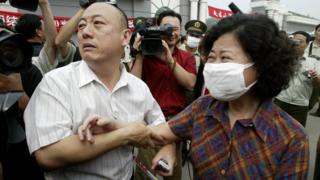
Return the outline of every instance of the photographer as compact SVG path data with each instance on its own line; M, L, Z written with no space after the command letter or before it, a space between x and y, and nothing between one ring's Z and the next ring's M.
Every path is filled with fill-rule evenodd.
M33 64L35 64L41 72L43 74L44 74L57 67L58 62L62 62L67 61L62 57L58 55L57 49L55 45L55 39L57 35L57 32L50 4L48 0L39 0L39 7L43 16L43 20L41 20L40 16L33 14L24 14L19 18L15 27L16 32L23 34L27 41L32 44L34 50L33 59L32 57Z
M297 53L299 61L299 68L297 72L290 82L288 89L282 90L275 100L275 103L279 106L298 121L305 127L308 113L309 109L309 100L311 96L312 91L315 87L320 85L320 68L319 61L311 57L308 57L304 55L305 48L307 47L310 40L309 34L303 31L298 31L293 33L293 41L295 42L295 46L296 52L291 53Z
M162 53L151 56L143 56L140 46L143 40L141 37L136 39L133 47L135 48L138 53L136 55L134 64L131 73L144 80L150 89L152 94L160 106L162 111L167 119L175 115L186 107L187 103L186 102L185 89L192 90L195 83L196 75L195 59L193 55L176 47L180 37L181 19L180 15L171 10L168 10L161 13L159 16L157 24L161 26L170 25L173 27L173 32L171 36L161 36L162 42ZM138 158L150 167L151 167L152 158L155 153L153 149L139 149L139 153ZM177 156L178 165L175 169L172 179L181 179L181 154L179 148L177 148L179 153ZM143 173L137 171L134 179L143 179Z
M43 173L37 164L34 158L30 156L25 138L24 128L23 113L24 109L37 85L41 81L42 76L38 68L31 64L32 47L21 35L13 33L12 31L5 27L0 27L0 90L1 102L0 125L0 164L2 165L3 177L5 179L11 180L26 179L44 179ZM20 91L22 95L16 99L11 99ZM14 105L10 105L6 108L4 108L10 100Z

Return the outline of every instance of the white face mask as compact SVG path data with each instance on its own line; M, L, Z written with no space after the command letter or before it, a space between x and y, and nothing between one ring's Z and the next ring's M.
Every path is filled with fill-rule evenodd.
M212 96L218 100L225 101L230 101L236 99L248 91L256 82L256 81L247 87L246 88L245 81L243 72L246 68L251 67L254 63L245 64L229 63L222 63L216 64L210 63L206 63L203 72L204 80L206 88L207 88Z
M202 39L191 36L188 36L187 41L188 42L186 42L188 47L193 48L197 48L199 45L201 40Z

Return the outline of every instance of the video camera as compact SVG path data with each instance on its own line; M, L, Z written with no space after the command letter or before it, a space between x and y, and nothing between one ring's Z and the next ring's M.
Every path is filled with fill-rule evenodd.
M16 8L32 11L36 11L38 6L38 0L9 0L10 5ZM4 3L8 0L0 0L0 3Z
M172 36L173 29L172 25L168 24L162 25L164 26L155 26L155 20L154 18L150 18L135 24L134 32L138 33L141 37L142 35L141 44L141 49L142 55L154 55L161 54L162 52L162 41L161 36Z
M115 6L117 6L115 1L109 0L79 0L79 3L82 8L86 8L92 4L96 2L106 2Z
M24 71L30 68L31 66L31 60L33 52L33 49L30 43L26 41L26 39L20 34L16 33L12 33L6 30L2 30L1 32L0 30L0 73L5 74L15 73Z

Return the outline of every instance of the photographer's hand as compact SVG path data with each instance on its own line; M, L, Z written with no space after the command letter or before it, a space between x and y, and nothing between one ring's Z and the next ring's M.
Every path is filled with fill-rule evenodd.
M135 39L133 46L134 49L138 51L141 51L141 39L142 37L141 36L137 36Z
M0 90L1 92L12 91L23 91L22 83L21 78L19 73L15 73L8 75L0 74Z
M167 43L163 40L162 39L162 44L164 48L162 56L160 59L161 59L167 63L170 68L170 69L174 70L176 63L173 57L172 56L172 52L171 52L169 47Z

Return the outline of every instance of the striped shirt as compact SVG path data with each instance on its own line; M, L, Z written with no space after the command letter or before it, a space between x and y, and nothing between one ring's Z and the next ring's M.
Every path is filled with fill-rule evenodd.
M175 117L169 121L169 126L176 136L182 139L191 139L191 156L195 171L194 173L195 179L297 179L306 179L308 169L309 155L308 139L303 127L290 116L275 105L269 100L261 103L253 119L246 119L238 120L231 130L229 120L227 113L228 109L228 103L216 101L211 96L204 96L196 101Z
M102 83L84 61L79 61L52 71L46 74L31 98L25 112L24 116L26 127L26 133L29 149L31 153L43 147L51 144L77 133L78 128L90 114L96 114L103 117L131 121L144 120L149 124L155 125L166 122L159 106L153 97L146 84L141 80L130 74L122 67L120 79L111 91ZM95 159L72 166L49 172L46 174L49 179L55 179L59 180L70 179L80 180L99 179L129 180L132 174L133 167L132 154L133 146L123 146L109 151Z

